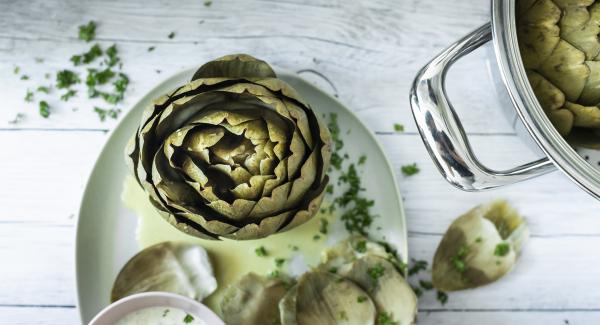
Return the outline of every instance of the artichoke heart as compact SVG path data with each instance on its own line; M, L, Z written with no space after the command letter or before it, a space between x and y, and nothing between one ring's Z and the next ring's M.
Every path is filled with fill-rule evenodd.
M164 242L149 247L141 251L128 261L119 273L112 288L111 301L116 301L122 298L136 293L154 291L161 291L170 292L189 297L200 301L216 290L217 284L208 255L202 246L173 242Z
M249 273L228 288L221 303L221 309L224 321L229 325L263 325L261 324L276 325L280 323L278 303L286 293L289 285L289 283L279 278L269 279L259 276L253 273Z
M191 82L156 100L144 113L139 127L127 146L126 159L132 173L148 195L151 202L167 221L181 231L194 236L207 239L229 238L238 240L262 238L275 233L288 230L309 220L319 209L328 181L327 171L331 154L329 131L310 107L293 88L278 78L271 67L265 62L244 54L225 56L205 64L198 69Z
M435 253L432 269L432 283L439 291L454 291L478 287L495 281L513 269L523 246L529 236L529 232L524 220L506 201L496 201L488 204L478 206L456 219L450 226L443 237Z
M331 273L319 271L312 271L306 273L299 278L297 284L291 288L280 302L279 307L282 325L330 325L339 324L374 325L376 318L376 310L373 302L366 292L354 283Z
M594 0L517 0L517 31L521 55L533 90L540 104L559 133L574 145L595 148L600 146L600 140L595 135L600 127L598 120L600 113L600 1Z

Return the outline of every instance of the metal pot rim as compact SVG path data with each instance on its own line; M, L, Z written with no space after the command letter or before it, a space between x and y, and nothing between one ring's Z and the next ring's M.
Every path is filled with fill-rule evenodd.
M594 197L600 200L600 170L594 168L572 148L558 132L547 117L543 109L540 105L529 83L521 58L518 43L515 12L516 14L515 0L492 0L492 28L494 49L502 80L507 90L521 120L530 134L551 161L571 179Z

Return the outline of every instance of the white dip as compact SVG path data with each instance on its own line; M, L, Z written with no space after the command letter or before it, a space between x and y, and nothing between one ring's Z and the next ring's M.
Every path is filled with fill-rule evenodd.
M125 316L125 317L118 321L116 325L207 325L205 322L194 315L186 312L182 309L170 307L150 307L135 311Z

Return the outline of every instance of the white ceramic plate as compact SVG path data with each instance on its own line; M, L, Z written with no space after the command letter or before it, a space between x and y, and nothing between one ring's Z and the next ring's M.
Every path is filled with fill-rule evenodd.
M77 229L76 250L76 271L78 302L82 322L87 323L99 312L109 304L110 291L116 275L125 262L138 251L135 233L136 229L136 219L132 211L125 208L121 200L121 195L124 179L128 173L124 160L124 150L126 143L137 127L144 109L156 98L189 81L195 69L188 69L168 78L142 98L122 120L109 137L94 167L87 184L80 207ZM379 237L385 236L386 240L396 247L402 259L407 262L407 243L405 221L402 202L393 171L381 147L371 133L352 112L335 99L321 91L295 74L276 68L278 76L296 89L309 103L318 114L337 113L342 136L345 143L345 149L353 160L364 154L368 157L362 179L368 197L376 199L372 212L379 216L372 227L381 228L378 233Z

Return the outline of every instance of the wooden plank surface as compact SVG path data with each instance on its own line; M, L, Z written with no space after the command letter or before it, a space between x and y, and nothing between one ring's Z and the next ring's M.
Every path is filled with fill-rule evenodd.
M69 56L85 51L89 46L76 39L77 27L91 19L98 21L98 42L105 47L116 42L132 84L122 108L126 110L151 88L168 75L220 55L245 51L301 75L349 105L378 137L399 175L399 183L406 203L411 257L430 261L441 236L453 218L477 204L499 197L510 199L527 218L533 235L516 270L502 280L485 288L450 295L449 304L441 306L430 291L421 298L419 324L600 324L600 266L597 249L600 244L600 220L597 203L558 172L524 183L485 193L463 193L444 182L426 153L412 121L407 94L416 72L440 50L488 20L489 2L472 0L449 2L429 0L328 0L214 0L210 8L197 0L166 2L158 0L104 1L20 1L0 0L0 82L4 109L0 110L0 177L5 185L0 187L0 259L2 263L0 287L0 324L77 324L74 287L74 250L75 214L89 172L108 134L118 121L100 122L91 107L102 103L80 99L68 102L51 101L52 115L48 120L38 116L35 106L24 101L25 91L50 82L43 74L70 67ZM449 74L448 91L481 160L495 168L508 168L537 158L518 138L502 113L488 71L488 49L483 48L457 64ZM401 166L415 161L422 170L417 176L404 177L398 172ZM7 123L19 112L27 113L24 122L15 125ZM31 79L25 82L12 72L17 65ZM393 123L405 124L406 133L393 133ZM167 37L172 30L177 34L172 40Z

